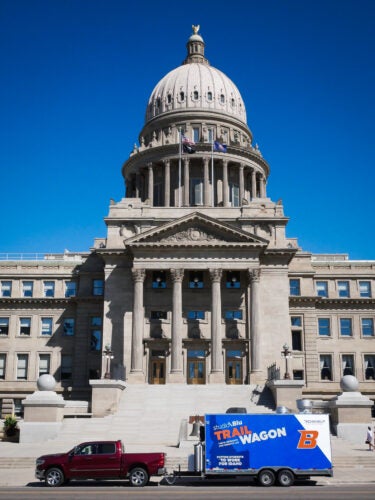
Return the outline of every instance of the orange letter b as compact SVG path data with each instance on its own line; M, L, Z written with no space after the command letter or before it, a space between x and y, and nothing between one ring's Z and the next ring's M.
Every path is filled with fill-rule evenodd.
M317 445L317 439L319 432L318 434L318 431L311 430L313 431L305 430L299 430L300 434L301 434L297 447L299 449L312 449L316 447Z

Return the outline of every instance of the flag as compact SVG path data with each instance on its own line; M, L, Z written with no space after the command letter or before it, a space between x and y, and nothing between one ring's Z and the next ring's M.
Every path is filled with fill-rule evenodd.
M227 151L227 145L221 144L220 142L216 141L214 141L214 151L223 152L221 153L226 153Z
M182 134L181 139L182 137L182 146L183 152L190 154L192 154L196 152L195 146L195 142L191 140Z

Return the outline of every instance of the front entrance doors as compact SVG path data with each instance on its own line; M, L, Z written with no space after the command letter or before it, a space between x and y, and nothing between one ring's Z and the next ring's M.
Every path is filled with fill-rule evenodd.
M226 360L226 384L243 384L243 360L241 351L227 351Z
M206 363L205 352L204 350L189 350L187 354L187 367L188 371L187 376L187 380L188 384L205 384L205 367Z
M153 384L165 384L166 362L165 357L161 357L153 356L151 357L150 376L150 383Z

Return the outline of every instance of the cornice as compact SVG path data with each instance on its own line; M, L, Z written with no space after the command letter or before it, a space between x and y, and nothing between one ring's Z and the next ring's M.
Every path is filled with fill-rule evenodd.
M290 296L289 299L290 304L293 305L303 302L315 303L317 306L328 305L343 305L347 306L354 305L375 305L375 298L329 298L314 296Z

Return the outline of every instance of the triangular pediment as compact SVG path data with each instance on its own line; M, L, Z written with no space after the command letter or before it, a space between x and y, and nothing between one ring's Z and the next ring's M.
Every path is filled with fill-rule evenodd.
M246 232L230 224L224 223L197 212L178 219L161 225L142 233L127 239L124 242L126 247L161 246L165 247L210 246L233 246L256 247L265 248L268 244L267 240Z

